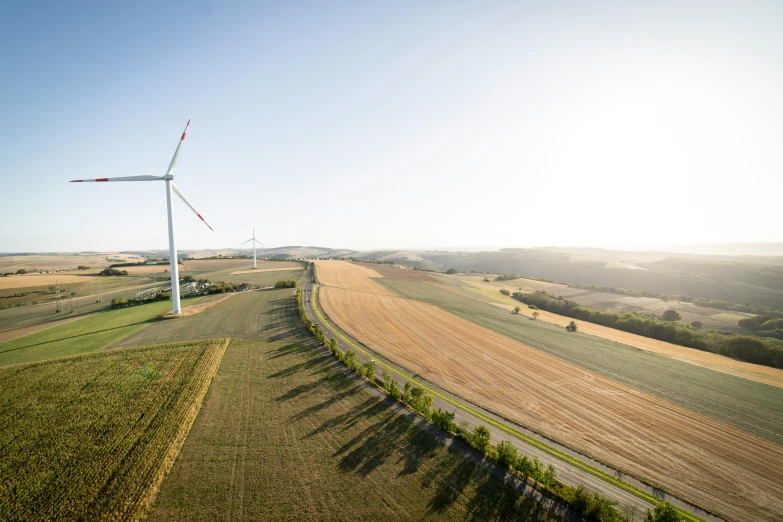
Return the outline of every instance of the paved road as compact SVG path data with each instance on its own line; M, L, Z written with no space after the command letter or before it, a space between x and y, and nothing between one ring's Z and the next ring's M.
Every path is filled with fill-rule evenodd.
M419 381L443 395L459 402L487 417L559 450L582 461L591 466L623 480L628 483L660 499L665 500L690 513L711 522L717 522L721 519L703 511L699 508L638 481L583 455L499 416L475 404L456 396L400 366L378 354L350 336L326 318L325 313L317 314L313 306L317 299L317 285L313 284L311 275L308 271L303 287L303 299L305 310L309 318L322 329L328 339L337 338L342 348L347 349L349 343L364 351L381 366L393 369L412 380ZM529 459L537 458L545 465L551 464L556 467L558 479L564 483L573 486L582 486L618 503L618 509L629 515L635 520L643 520L645 511L653 508L650 504L633 495L530 444L492 426L488 426L491 433L491 440L495 444L503 440L512 440L522 455L527 455ZM455 407L439 397L434 397L433 407L455 412L455 420L457 424L467 423L471 428L477 424L487 424L469 412ZM358 351L357 358L363 361L368 358Z

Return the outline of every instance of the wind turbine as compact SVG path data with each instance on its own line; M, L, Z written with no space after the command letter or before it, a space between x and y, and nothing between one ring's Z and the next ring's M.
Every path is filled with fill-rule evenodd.
M106 182L129 181L165 181L168 216L168 225L170 260L170 268L172 291L172 313L177 314L181 313L180 300L178 265L172 207L172 189L185 203L210 229L214 231L208 224L201 215L177 188L172 181L174 178L173 173L176 168L181 147L191 120L188 120L165 176L153 176L149 175L75 180L70 182Z
M253 241L252 246L253 244L253 269L257 269L256 252L256 243L257 243L263 246L263 244L256 240L255 236L254 227L253 228L253 237L250 239L242 243L242 245L247 244L245 243Z

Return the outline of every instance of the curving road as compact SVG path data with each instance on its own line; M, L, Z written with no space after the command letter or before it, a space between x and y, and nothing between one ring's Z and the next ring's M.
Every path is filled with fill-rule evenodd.
M521 455L527 455L530 460L536 457L545 465L551 464L556 467L558 480L575 487L582 486L618 503L618 508L635 520L644 520L645 511L654 507L635 495L554 456L547 452L493 426L489 426L481 419L467 410L471 410L560 451L610 475L614 476L655 497L669 502L686 512L711 522L717 522L721 519L697 507L636 480L583 455L493 413L476 404L454 395L378 354L355 339L331 322L321 310L317 310L317 286L313 282L309 268L303 286L303 304L308 318L323 330L327 339L336 338L343 349L353 348L359 360L374 359L378 365L410 380L420 382L441 395L462 404L458 409L442 397L434 396L433 407L455 412L455 423L472 427L482 423L490 429L492 443L496 444L503 440L511 440L517 447Z

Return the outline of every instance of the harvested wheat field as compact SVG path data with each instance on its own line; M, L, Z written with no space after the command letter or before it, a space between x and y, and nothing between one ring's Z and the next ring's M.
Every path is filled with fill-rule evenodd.
M0 290L22 288L36 287L60 284L75 283L84 283L93 281L93 277L82 275L44 274L32 274L28 275L17 275L5 277L0 277Z
M382 278L383 276L375 270L356 263L340 261L316 261L316 273L318 282L324 285L350 289L365 292L370 292L382 295L394 295L391 291L374 281L373 278Z
M244 274L248 274L266 272L287 271L302 270L302 265L291 267L270 268L262 269L251 269L232 272L231 271L231 275Z
M249 263L248 259L188 259L184 262L194 270L219 270L231 268L247 268Z
M324 286L320 293L323 310L347 332L383 355L447 389L631 474L648 479L685 498L737 520L770 520L783 518L783 447L595 374L450 314L432 305L387 295L377 295Z
M76 269L80 265L92 268L105 267L112 263L121 262L133 262L144 261L142 257L128 254L107 253L91 255L66 254L42 255L20 255L0 256L0 272L15 272L19 269L58 270ZM109 259L116 259L116 261L109 261Z
M702 351L677 345L603 326L584 321L578 321L579 332L616 342L692 364L781 388L783 388L783 370L766 366L744 362L709 352ZM571 322L571 318L538 309L539 315L538 319L564 327ZM522 306L520 314L528 317L532 317L533 310ZM490 303L510 311L514 309L515 305Z

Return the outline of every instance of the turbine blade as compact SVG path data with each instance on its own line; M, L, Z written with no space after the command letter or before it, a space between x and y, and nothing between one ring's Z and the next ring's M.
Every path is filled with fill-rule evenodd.
M167 171L166 176L171 175L176 168L180 149L186 137L186 133L190 123L189 119L182 134L170 164Z
M251 239L248 240L242 243L241 244L243 245L251 241L253 241L252 237Z
M255 242L263 246L263 243L259 242L261 241L255 240Z
M91 179L75 180L70 181L72 182L104 182L127 181L160 181L166 179L161 176L152 176L146 175L144 176L128 176L124 177L104 178Z
M193 206L187 199L176 187L172 181L171 187L174 191L183 201L205 224L207 226L214 232L214 229L208 224L197 210Z

